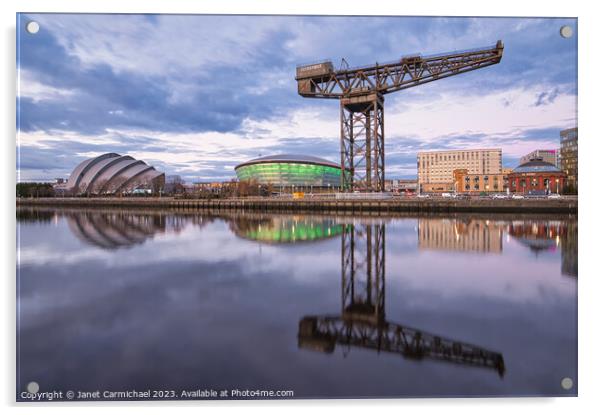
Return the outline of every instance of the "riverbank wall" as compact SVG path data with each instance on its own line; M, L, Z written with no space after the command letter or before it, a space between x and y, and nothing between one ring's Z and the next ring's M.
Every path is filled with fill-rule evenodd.
M264 212L314 212L318 213L353 212L393 213L399 212L440 213L540 213L577 214L578 206L577 198L548 199L544 198L524 199L465 199L431 198L427 199L415 198L404 198L340 200L322 199L241 198L231 199L189 199L133 197L129 198L98 198L17 198L17 206L28 206L134 208L158 208L191 211L204 209L221 210L238 210Z

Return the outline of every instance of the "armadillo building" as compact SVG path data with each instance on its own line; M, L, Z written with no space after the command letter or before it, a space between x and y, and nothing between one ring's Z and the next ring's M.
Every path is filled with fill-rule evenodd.
M339 188L341 181L341 169L339 164L317 157L304 155L283 154L256 158L240 164L234 168L239 180L252 182L263 185L272 185L276 187L290 188L295 187L300 189L309 188Z
M158 171L144 162L127 155L120 155L116 153L108 153L83 161L74 169L65 186L66 192L75 195L114 195L131 193L139 189L156 193L163 189L165 181L165 174Z

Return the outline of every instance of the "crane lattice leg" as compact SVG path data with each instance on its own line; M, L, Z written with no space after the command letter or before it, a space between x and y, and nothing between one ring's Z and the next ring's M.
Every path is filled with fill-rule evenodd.
M341 164L342 168L341 183L342 190L348 192L358 191L379 192L384 191L385 163L384 132L384 98L379 94L372 94L368 95L341 99Z

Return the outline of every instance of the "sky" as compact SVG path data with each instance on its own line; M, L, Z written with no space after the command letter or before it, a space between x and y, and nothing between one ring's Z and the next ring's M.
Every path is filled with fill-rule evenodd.
M78 162L108 152L132 155L171 175L179 175L188 182L233 179L236 164L260 156L285 153L308 154L339 162L339 103L335 100L307 99L296 94L295 65L330 59L337 68L343 58L352 66L392 61L404 55L441 53L493 45L500 38L505 46L502 63L385 96L385 158L387 178L416 178L416 152L431 150L502 148L504 167L516 167L519 157L535 149L558 149L560 130L577 126L577 19L288 16L144 15L22 14L17 16L17 172L19 181L48 181L60 177L67 178ZM39 23L40 31L30 35L24 27L31 19ZM571 25L574 35L566 39L559 35L561 25Z

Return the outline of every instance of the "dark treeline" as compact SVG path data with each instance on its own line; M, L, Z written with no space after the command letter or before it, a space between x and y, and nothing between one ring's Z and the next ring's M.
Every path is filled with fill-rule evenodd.
M51 183L47 183L24 182L22 183L16 183L16 197L53 197L55 194Z

